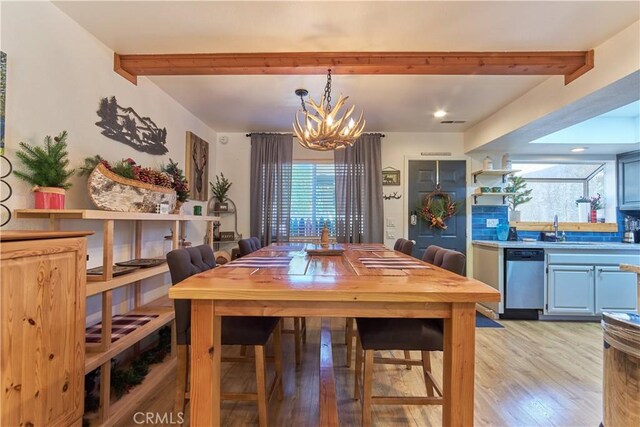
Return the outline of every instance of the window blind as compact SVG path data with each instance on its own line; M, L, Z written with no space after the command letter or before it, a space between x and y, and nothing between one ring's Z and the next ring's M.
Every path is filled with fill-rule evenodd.
M335 206L335 171L333 163L325 163L301 162L292 164L292 186L290 220L290 237L319 237L326 221L330 235L335 236L336 211Z

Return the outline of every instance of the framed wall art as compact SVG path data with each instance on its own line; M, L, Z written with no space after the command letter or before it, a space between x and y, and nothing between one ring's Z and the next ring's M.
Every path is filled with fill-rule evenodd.
M209 197L208 190L209 143L191 132L187 131L186 134L185 174L189 183L190 191L190 199L198 201L207 201Z
M382 170L382 186L400 186L400 170L391 167L387 167Z

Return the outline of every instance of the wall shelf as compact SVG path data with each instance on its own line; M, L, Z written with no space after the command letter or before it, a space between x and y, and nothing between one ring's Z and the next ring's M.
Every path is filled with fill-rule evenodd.
M477 201L478 197L502 197L502 205L506 205L506 199L507 197L515 195L517 193L509 192L488 192L484 193L480 191L477 188L476 192L474 192L473 196L474 200L474 204L477 204Z
M115 289L119 287L125 286L134 282L142 280L166 273L169 271L168 265L165 263L158 266L147 268L141 268L130 273L115 277L109 280L102 280L100 276L87 276L87 296L91 296L109 290Z
M73 219L96 220L132 220L155 221L218 221L220 218L216 216L206 216L150 213L126 212L122 212L95 210L71 209L20 209L13 211L17 218L30 219Z
M520 170L497 170L479 170L472 173L474 183L477 183L477 178L479 175L492 176L499 176L502 178L502 182L505 183L506 181L506 176L510 175L517 172L520 172Z
M155 314L159 316L139 327L134 331L119 339L111 344L108 350L93 352L92 349L101 346L101 344L86 344L85 369L85 374L91 372L105 363L109 363L111 359L123 351L132 346L173 320L174 316L173 308L159 307L153 309L150 307L140 310L134 310L126 314L146 314L148 315Z

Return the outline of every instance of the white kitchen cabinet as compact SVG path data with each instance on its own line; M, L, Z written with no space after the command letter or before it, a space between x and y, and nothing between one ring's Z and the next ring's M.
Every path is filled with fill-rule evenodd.
M637 311L637 293L638 291L636 273L625 271L620 271L619 267L607 266L595 266L595 308L596 314L600 314L604 311L610 311L633 312Z
M558 266L548 266L548 272L547 313L552 314L587 315L593 315L594 311L594 266L588 266L558 265Z

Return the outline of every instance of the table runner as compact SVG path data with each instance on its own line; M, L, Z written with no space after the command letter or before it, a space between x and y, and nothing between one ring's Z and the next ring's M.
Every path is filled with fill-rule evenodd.
M287 257L249 257L247 258L241 258L233 261L222 266L223 267L252 268L281 268L288 267L291 260L291 258Z
M359 258L363 265L368 268L400 269L427 269L431 268L417 260L413 260L402 257L392 258L388 258L377 257L373 258Z

